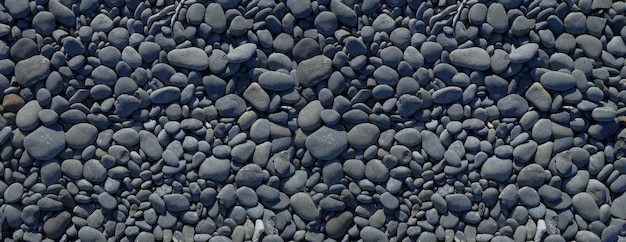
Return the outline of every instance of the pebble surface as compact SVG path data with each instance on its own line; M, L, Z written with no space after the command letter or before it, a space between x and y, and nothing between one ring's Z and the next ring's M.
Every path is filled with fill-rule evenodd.
M607 0L554 1L497 0L493 1L318 0L255 1L229 0L203 1L85 0L81 1L5 0L0 8L0 237L6 241L524 241L626 241L626 33L626 4Z

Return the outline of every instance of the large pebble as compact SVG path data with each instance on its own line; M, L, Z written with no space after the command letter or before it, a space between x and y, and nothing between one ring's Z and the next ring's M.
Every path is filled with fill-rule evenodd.
M378 140L380 129L375 125L367 123L359 124L355 126L348 132L347 137L349 144L353 147L357 149L364 149L373 144Z
M295 80L291 75L280 72L274 71L269 71L263 73L259 76L258 81L261 86L262 87L267 90L274 91L282 91L286 90L290 88L295 84Z
M307 87L311 87L316 85L320 82L326 79L331 76L332 70L332 61L327 57L323 55L319 55L303 61L298 64L297 69L297 79L302 86Z
M482 178L487 179L495 180L496 181L501 182L505 181L509 179L513 169L513 162L509 159L502 159L495 156L491 156L493 157L488 158L482 166L480 173Z
M300 192L291 196L290 201L291 208L295 214L296 214L301 218L306 221L312 221L318 219L319 214L317 208L310 195L304 192Z
M58 154L64 149L66 144L65 140L65 136L62 128L58 125L51 126L43 126L38 128L34 131L27 135L24 139L24 147L31 157L40 160L48 160L54 158Z
M491 66L491 62L489 54L484 49L476 47L470 47L472 48L460 49L456 49L451 52L449 56L451 62L455 65L461 67L468 68L474 70L478 70L482 71L486 70Z
M509 55L509 59L511 63L524 63L530 61L537 53L539 47L538 44L534 43L529 43L521 46L511 51Z
M236 63L242 63L247 61L253 57L256 52L257 47L256 44L252 43L248 43L238 46L227 53L226 58L229 62Z
M564 91L576 86L576 80L574 76L570 74L562 72L554 71L550 71L545 73L540 77L540 81L542 85L545 89L557 91Z
M305 144L306 147L312 156L318 159L325 160L330 160L338 156L346 149L348 145L348 141L347 134L343 127L339 125L335 125L331 126L323 126L307 137Z
M93 143L97 137L98 131L96 127L90 124L86 123L80 123L72 126L65 134L66 142L70 148L78 149L82 149Z
M202 49L195 47L188 47L190 48L175 49L171 50L167 55L168 62L175 66L185 68L191 70L201 71L207 69L209 65L209 58L207 54Z
M15 81L21 85L25 87L29 87L34 85L40 81L46 78L50 72L50 60L42 55L36 55L26 59L18 62L15 67Z
M520 117L527 112L529 107L526 99L517 94L510 94L500 99L497 103L497 107L503 117L516 117L516 118Z

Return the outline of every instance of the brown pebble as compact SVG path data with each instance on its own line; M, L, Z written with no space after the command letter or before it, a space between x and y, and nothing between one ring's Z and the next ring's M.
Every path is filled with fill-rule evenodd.
M12 112L17 112L21 107L25 105L25 102L23 98L16 94L8 94L3 97L2 107L3 105L5 111Z
M618 122L621 127L626 127L626 116L618 116L617 118Z
M45 222L43 226L43 230L47 237L53 239L57 239L61 237L65 232L69 225L71 221L71 214L67 210L55 216L50 218Z
M353 214L347 211L336 217L330 219L326 224L325 229L330 238L339 239L343 238L353 223Z

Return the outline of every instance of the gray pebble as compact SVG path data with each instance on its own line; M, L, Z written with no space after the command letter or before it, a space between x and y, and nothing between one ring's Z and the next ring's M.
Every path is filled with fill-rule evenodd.
M170 50L167 55L168 62L175 66L185 68L190 70L194 70L201 71L207 69L209 65L209 58L207 54L202 49L195 47L191 47L187 48Z
M484 49L476 47L473 47L465 49L456 49L450 52L449 58L452 63L457 66L467 68L474 70L478 70L482 71L488 69L491 65L491 61L488 53Z

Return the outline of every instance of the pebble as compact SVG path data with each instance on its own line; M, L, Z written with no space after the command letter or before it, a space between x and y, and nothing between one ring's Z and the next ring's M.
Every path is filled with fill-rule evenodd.
M564 91L576 86L576 81L575 77L570 74L565 73L556 71L550 71L543 74L540 79L541 85L546 89L556 91Z
M54 158L58 154L64 149L66 144L65 139L65 135L63 131L59 125L48 126L43 126L36 129L25 137L23 142L25 150L29 153L30 156L36 159L41 160L48 160Z
M25 87L30 87L41 81L47 77L50 72L50 60L42 55L36 55L29 58L20 61L16 63L15 70L15 81L19 84Z
M484 49L475 47L464 49L456 49L451 52L449 57L452 64L462 67L467 68L474 70L478 70L483 71L488 69L491 65L491 63L489 55Z
M312 156L318 159L325 160L330 160L335 158L341 154L348 146L348 136L345 130L341 126L335 125L333 126L323 126L314 132L306 138L305 146Z
M537 53L539 46L538 44L533 43L529 43L518 47L518 48L513 49L509 55L509 59L511 63L524 63L530 61Z
M310 196L306 193L300 192L292 195L290 199L290 203L291 207L296 214L303 219L307 221L317 220L319 215L315 204Z
M332 62L329 58L322 55L318 55L309 59L304 60L297 65L296 72L297 79L301 86L308 87L314 86L323 80L327 79L331 75L332 71Z
M98 131L96 127L90 124L86 123L81 123L74 125L65 133L65 137L67 145L71 148L78 149L82 149L93 143L96 140Z
M78 238L84 241L104 242L107 241L105 235L98 230L94 228L92 228L88 226L83 226L78 232Z
M511 160L507 159L502 159L494 156L487 159L483 165L482 165L480 173L481 173L481 177L501 182L509 179L513 169L513 165Z
M373 144L378 140L379 135L380 131L378 127L375 125L367 123L358 124L351 129L347 134L347 139L350 146L359 149L364 149Z
M167 58L168 62L175 66L185 68L191 70L201 71L207 69L209 65L209 58L207 54L202 49L195 47L190 47L188 48L180 49L176 49L172 50L167 53Z
M253 57L256 52L257 47L256 44L251 43L247 43L239 46L229 51L226 57L227 60L232 63L241 63L245 62L249 60ZM207 60L207 66L208 64L208 58Z
M262 88L266 90L273 91L283 91L289 89L294 86L295 82L294 78L291 75L275 71L269 71L261 74L259 77L258 81Z

